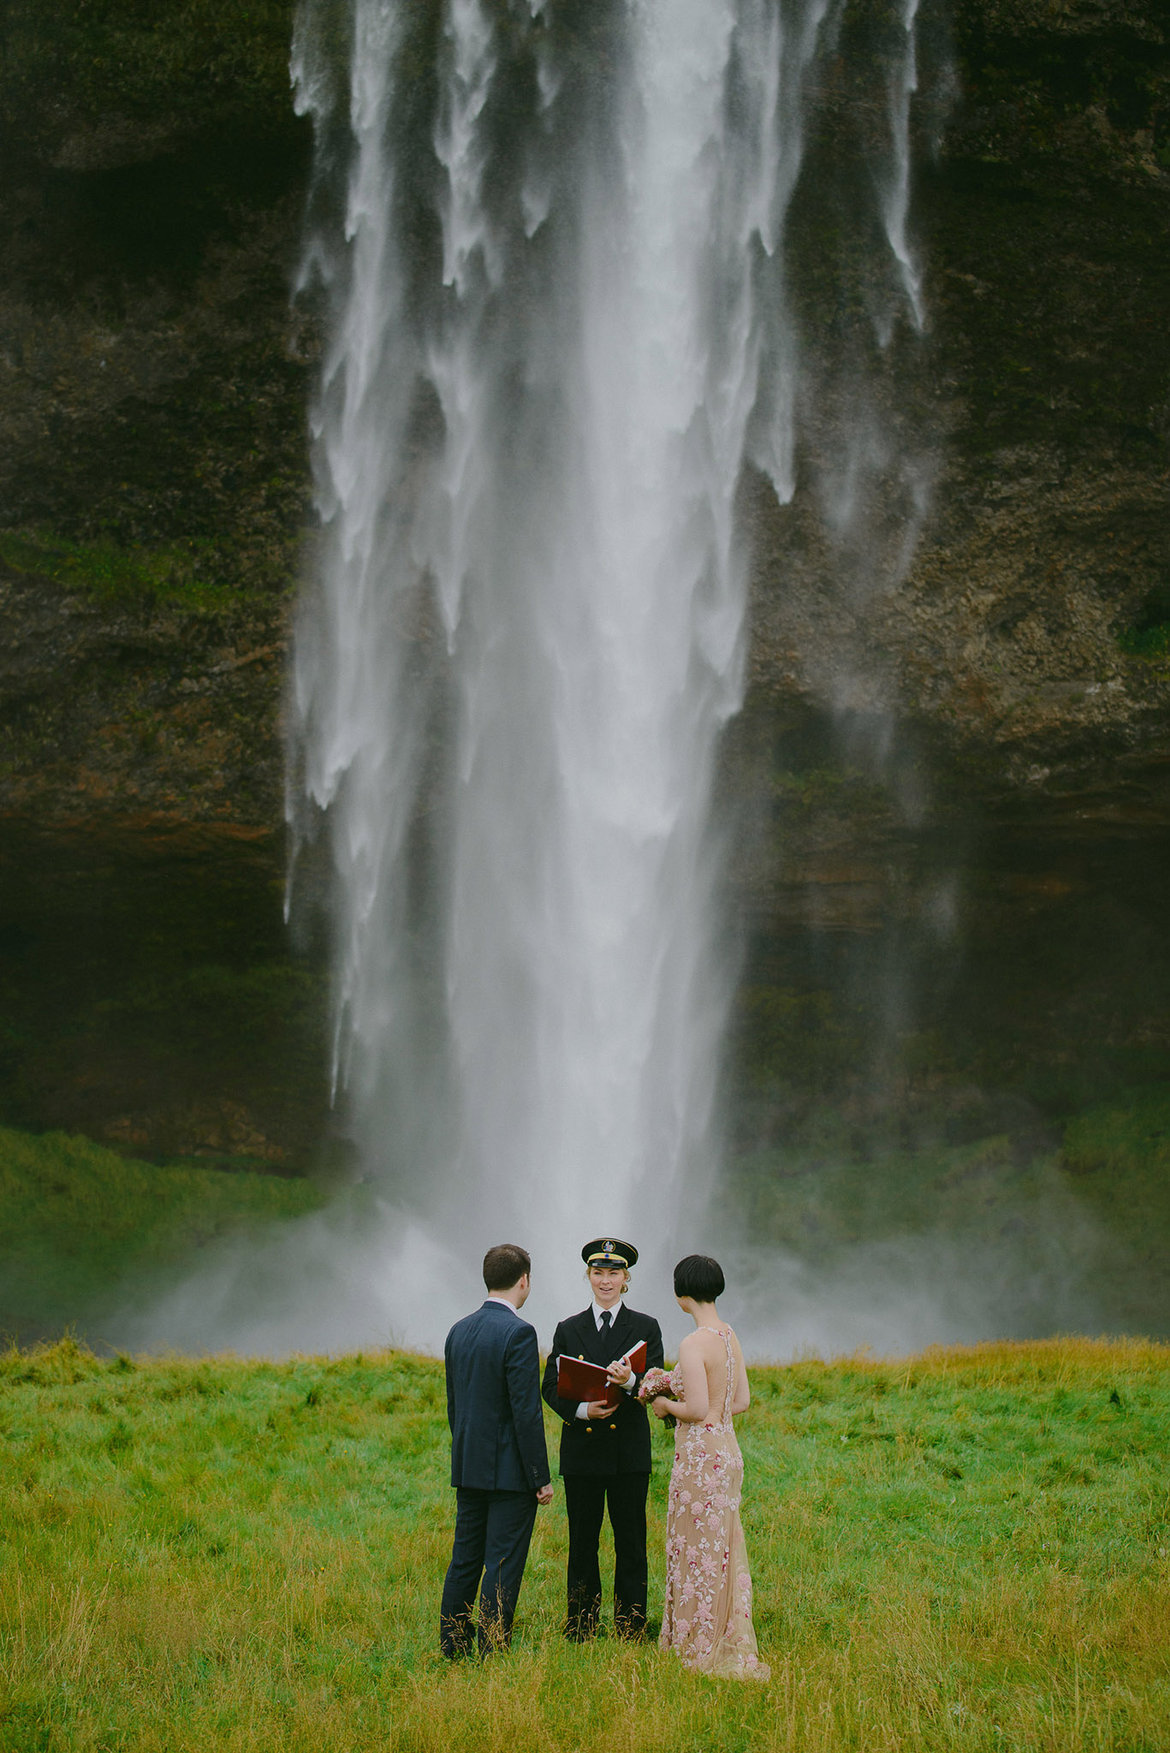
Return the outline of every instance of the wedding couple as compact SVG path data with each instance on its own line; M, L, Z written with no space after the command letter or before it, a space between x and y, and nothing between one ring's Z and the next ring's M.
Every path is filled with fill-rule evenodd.
M651 1462L647 1410L676 1423L675 1454L668 1499L666 1588L660 1646L676 1650L685 1666L704 1673L767 1680L770 1670L759 1661L752 1619L751 1583L739 1514L743 1464L732 1420L749 1405L750 1393L740 1343L715 1306L725 1282L718 1264L708 1256L690 1255L675 1267L674 1296L696 1327L680 1346L678 1366L666 1376L659 1323L621 1304L638 1251L615 1238L599 1238L582 1249L592 1296L590 1307L558 1325L544 1378L543 1397L563 1420L560 1462L569 1520L567 1637L586 1638L596 1630L602 1597L597 1546L607 1505L615 1544L614 1619L620 1635L642 1636L646 1613L646 1500ZM552 1487L544 1438L536 1331L519 1315L530 1289L531 1261L525 1249L504 1244L489 1250L482 1266L487 1298L479 1311L453 1326L444 1349L457 1523L440 1613L440 1647L450 1658L507 1646L537 1508L551 1501ZM557 1357L562 1353L604 1365L619 1401L573 1402L557 1396ZM635 1375L627 1354L646 1341L645 1369ZM478 1592L478 1629L472 1622Z

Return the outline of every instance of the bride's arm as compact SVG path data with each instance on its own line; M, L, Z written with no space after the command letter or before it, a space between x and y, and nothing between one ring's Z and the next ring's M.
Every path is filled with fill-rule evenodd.
M709 1390L699 1334L691 1334L680 1343L679 1362L683 1376L683 1390L681 1400L661 1402L680 1423L702 1423L709 1417Z

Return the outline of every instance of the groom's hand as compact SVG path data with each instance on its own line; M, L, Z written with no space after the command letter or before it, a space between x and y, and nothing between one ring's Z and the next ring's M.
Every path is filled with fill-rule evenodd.
M550 1504L553 1498L554 1485L550 1482L537 1490L536 1495L537 1504L542 1507Z

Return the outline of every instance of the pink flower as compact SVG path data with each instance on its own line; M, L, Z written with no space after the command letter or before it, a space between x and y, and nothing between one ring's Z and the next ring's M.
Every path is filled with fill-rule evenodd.
M647 1371L640 1382L638 1390L638 1397L644 1404L660 1396L670 1399L678 1398L673 1389L670 1372L660 1368L654 1368Z

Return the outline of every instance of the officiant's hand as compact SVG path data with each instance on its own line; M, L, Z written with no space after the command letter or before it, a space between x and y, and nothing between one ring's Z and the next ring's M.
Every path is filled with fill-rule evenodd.
M607 1378L616 1385L623 1388L630 1382L633 1375L632 1369L627 1359L618 1359L607 1368Z
M603 1419L609 1415L614 1409L608 1400L599 1400L587 1403L587 1416L588 1420Z

